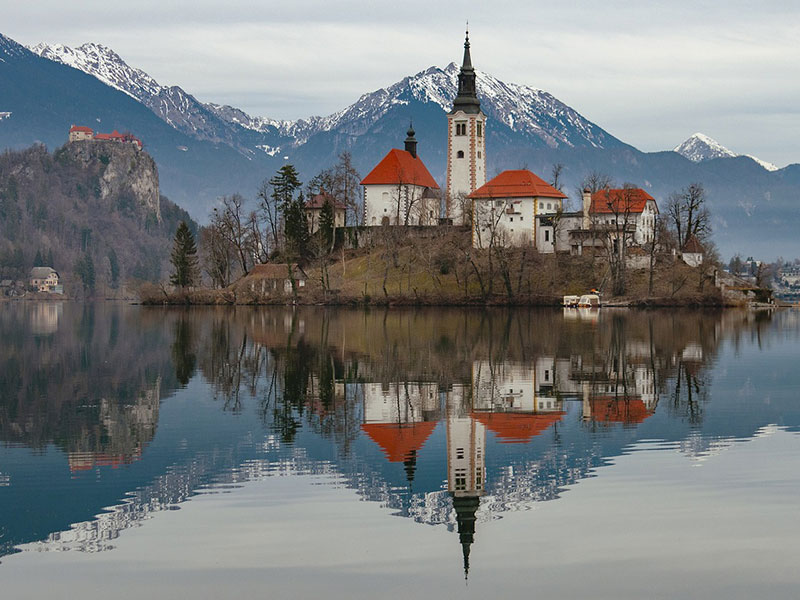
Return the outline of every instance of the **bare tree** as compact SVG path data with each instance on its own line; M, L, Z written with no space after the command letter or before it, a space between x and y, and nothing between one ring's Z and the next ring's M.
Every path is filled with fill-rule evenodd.
M595 170L585 176L577 188L577 196L578 198L582 197L584 190L587 189L593 194L601 190L606 190L612 188L614 185L613 179L608 174Z
M244 207L245 202L243 197L239 193L229 196L224 196L221 201L221 206L213 208L211 218L212 224L217 227L220 234L232 247L243 276L248 273L253 260L251 231L248 225Z
M265 243L267 235L269 237L268 244L269 250L273 251L280 248L280 226L281 218L280 203L272 193L272 188L268 179L264 179L260 185L258 193L260 218L265 224L266 230Z
M666 214L671 226L676 234L678 248L682 248L692 235L701 240L706 239L711 233L710 214L706 205L706 196L703 184L693 183L686 188L670 195L666 209Z
M609 267L614 295L620 296L626 292L626 274L627 248L633 237L635 230L635 222L632 212L634 204L634 188L626 184L624 188L612 192L606 189L597 211L592 217L592 227L596 237L602 241Z
M345 226L351 224L358 225L359 210L360 186L361 177L352 162L352 157L350 152L344 151L338 155L339 160L333 168L334 186L332 190L334 197L346 206L345 221Z
M213 222L200 231L200 245L202 266L212 281L212 287L227 287L231 282L232 269L234 260L234 254L232 246L222 233L218 224Z
M668 235L666 228L664 219L658 214L653 217L652 227L646 245L649 259L648 272L648 295L652 296L654 287L654 277L655 269L659 255L664 250L667 245Z

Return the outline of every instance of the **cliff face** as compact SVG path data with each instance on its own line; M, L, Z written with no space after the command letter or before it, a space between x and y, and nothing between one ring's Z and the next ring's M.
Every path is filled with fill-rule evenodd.
M159 194L159 178L155 162L146 152L126 143L107 141L70 142L50 155L42 145L18 152L0 154L0 278L25 279L34 263L44 261L58 271L68 293L94 295L109 290L115 291L128 279L158 280L170 272L169 252L177 224L183 219L196 228L184 211Z
M86 141L69 142L62 150L65 154L89 170L97 170L99 174L99 183L100 199L135 211L145 222L149 217L155 219L158 223L162 222L158 174L155 162L150 155L131 144L106 141Z

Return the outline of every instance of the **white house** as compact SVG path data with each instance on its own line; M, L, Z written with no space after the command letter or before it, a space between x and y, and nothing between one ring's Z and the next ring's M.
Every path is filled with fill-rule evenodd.
M543 216L556 217L562 210L562 203L566 195L554 188L529 170L509 170L503 172L467 196L472 201L473 223L473 246L483 248L499 246L536 246L541 252L553 247L553 222L538 218Z
M413 128L409 128L404 150L392 149L372 170L361 182L364 187L364 225L369 226L392 225L437 225L440 213L439 186L417 154L417 144Z
M587 228L600 225L612 225L623 224L631 227L630 243L641 245L648 243L653 239L655 223L659 212L657 204L654 198L644 190L639 188L623 188L619 189L602 189L590 195L589 217L590 221ZM587 203L588 191L584 190L584 207Z

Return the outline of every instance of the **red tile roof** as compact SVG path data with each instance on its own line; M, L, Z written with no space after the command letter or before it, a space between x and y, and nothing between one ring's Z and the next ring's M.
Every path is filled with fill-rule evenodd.
M76 132L83 132L91 134L94 132L91 128L84 126L78 126L74 125L70 128L69 133Z
M414 157L406 150L392 149L361 182L362 185L385 184L405 184L421 186L436 189L440 188L419 157Z
M527 443L534 437L540 434L562 418L565 412L539 413L541 414L506 412L495 413L487 412L473 412L471 416L497 435L501 443Z
M655 201L652 196L642 189L636 188L626 188L624 189L612 189L600 190L592 194L590 213L616 214L635 213L642 213L649 199Z
M637 398L630 398L626 399L611 396L607 397L596 397L589 400L591 411L591 419L597 421L632 424L636 423L640 423L653 414L651 411L648 411L643 401Z
M94 137L95 140L110 140L112 139L111 134L97 133Z
M312 196L306 203L306 209L322 209L326 201L332 202L335 209L345 210L346 206L324 191L319 194Z
M498 198L523 197L568 198L565 194L556 189L529 170L506 170L470 194L468 198Z
M402 462L414 452L420 450L436 426L436 422L429 421L408 424L384 423L368 423L362 424L361 428L375 443L379 445L390 462Z

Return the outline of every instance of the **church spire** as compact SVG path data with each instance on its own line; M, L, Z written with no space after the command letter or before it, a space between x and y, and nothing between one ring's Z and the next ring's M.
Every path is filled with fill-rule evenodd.
M411 154L415 159L417 156L417 141L414 136L415 136L415 132L413 128L413 122L410 122L409 127L407 131L407 137L404 142L405 146L405 150Z
M456 514L456 519L459 538L462 548L464 575L467 580L469 571L469 559L471 546L474 540L476 513L480 503L480 498L477 496L457 496L453 495L453 504Z
M476 76L471 60L469 34L468 29L465 36L463 61L458 78L458 92L454 102L452 112L461 110L468 114L477 114L480 110L480 102L477 97L476 90Z

